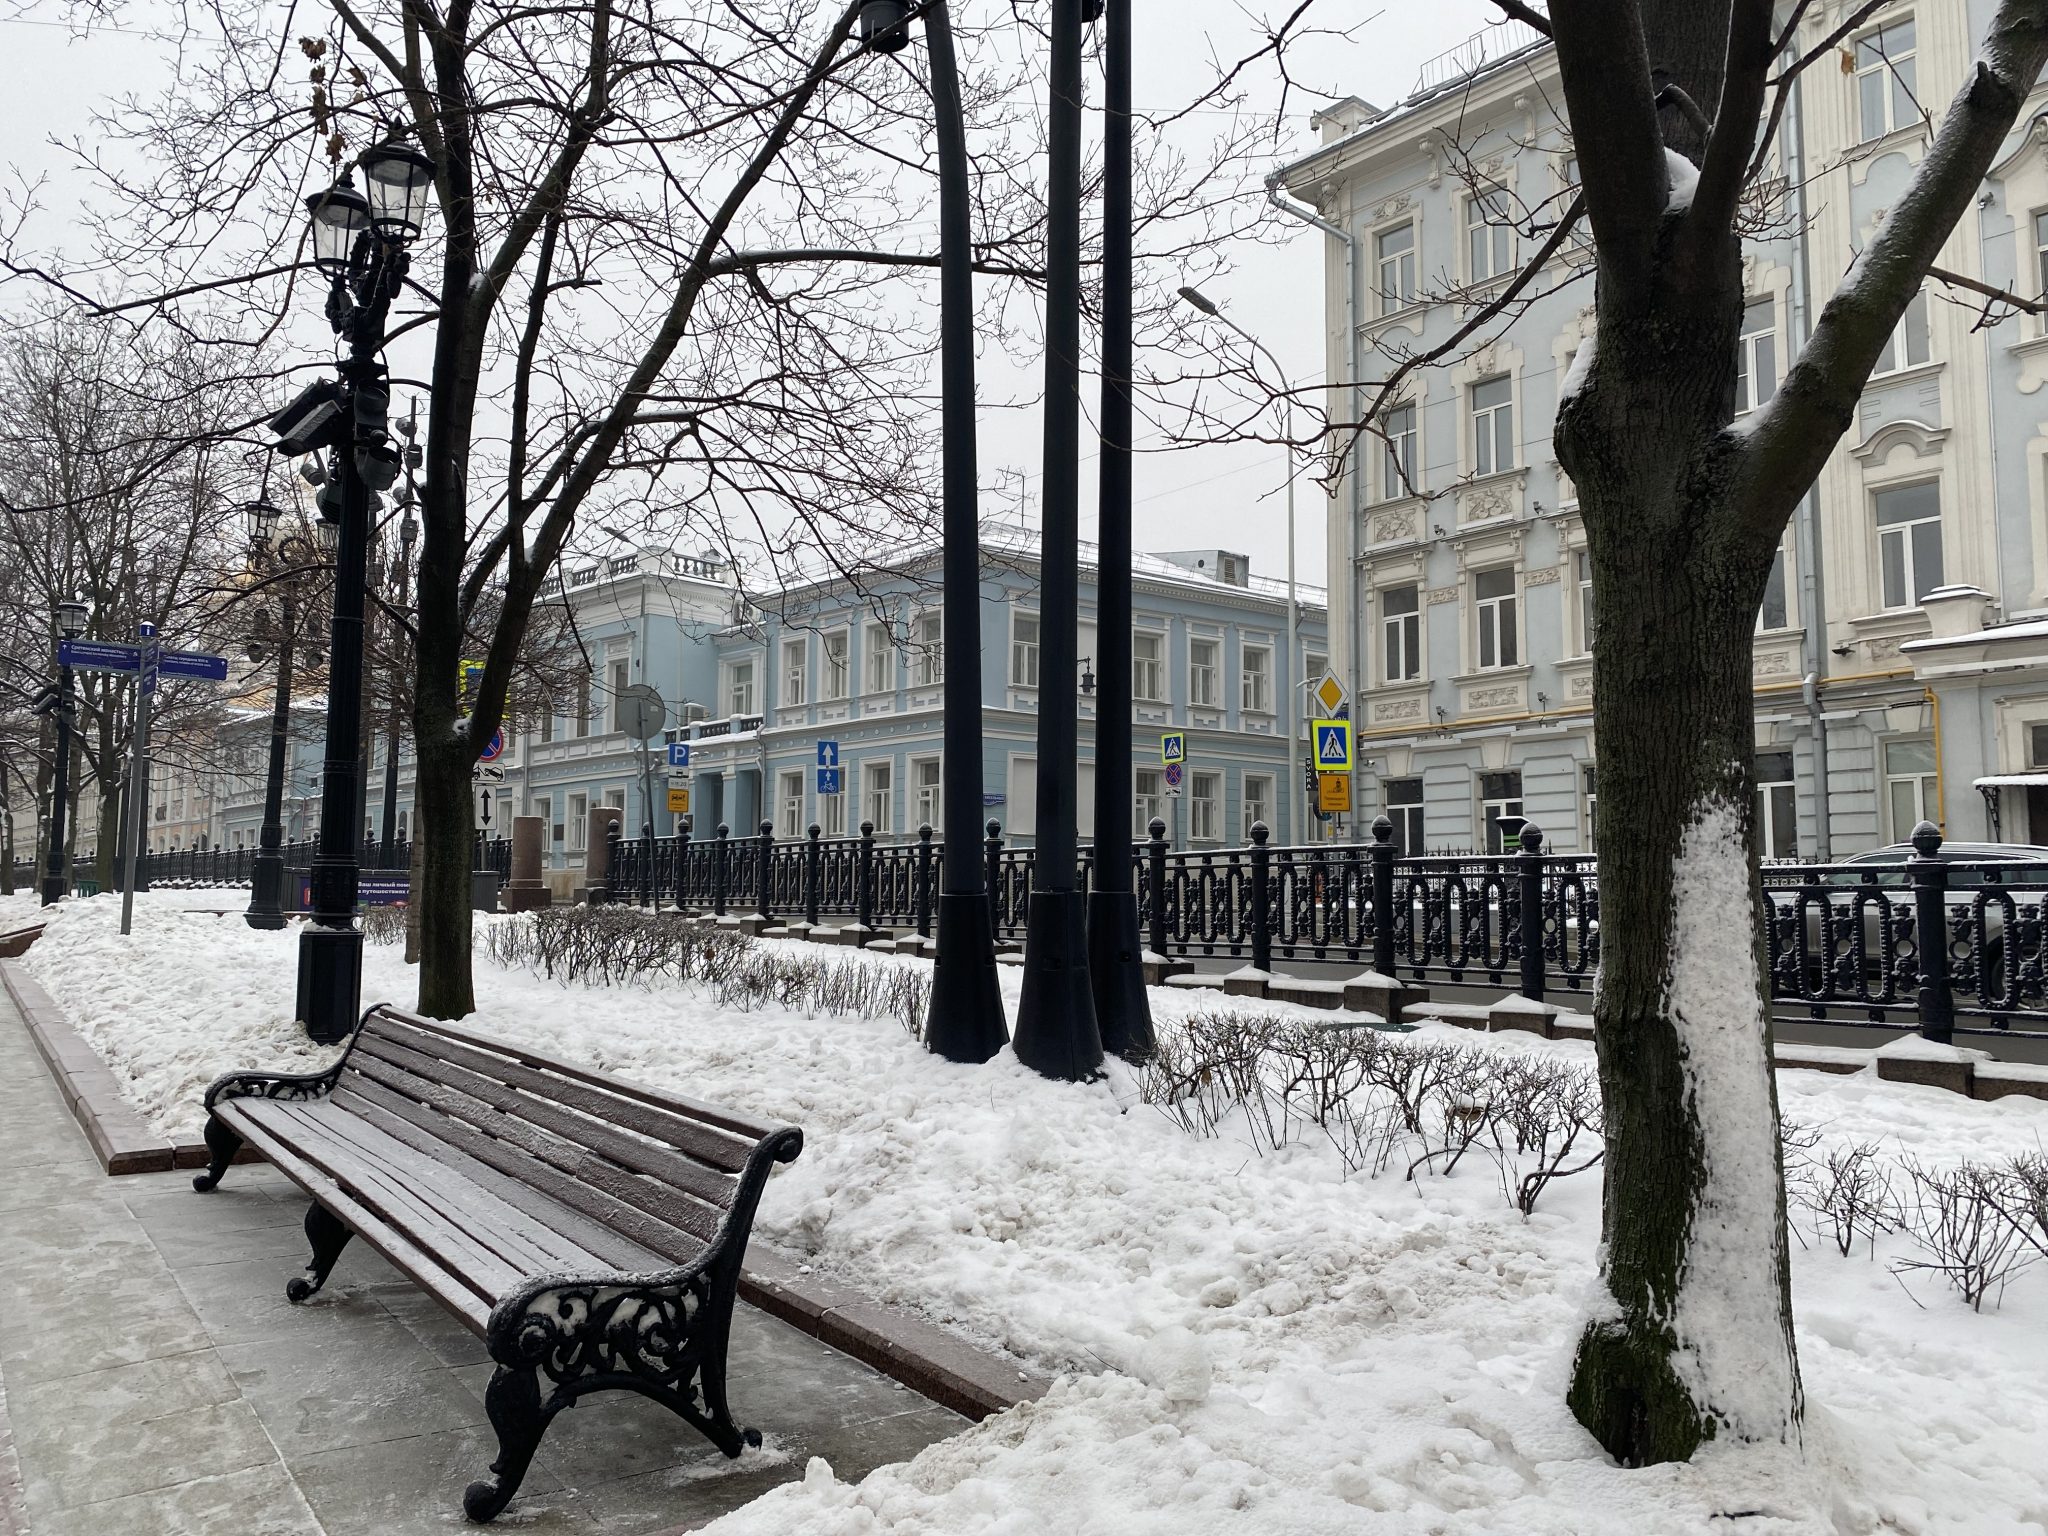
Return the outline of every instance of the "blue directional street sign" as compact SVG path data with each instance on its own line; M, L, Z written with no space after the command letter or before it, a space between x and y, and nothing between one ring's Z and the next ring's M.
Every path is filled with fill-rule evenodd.
M667 745L667 766L671 768L689 768L691 747L688 742L678 741Z
M60 664L86 670L134 672L141 668L141 647L131 644L85 640L65 639L60 641L59 650Z
M165 675L225 682L228 675L228 659L202 653L175 651L163 651L159 658L159 670Z
M817 763L820 769L832 769L839 767L839 743L835 740L818 740L817 745Z
M835 795L842 792L842 770L836 767L822 767L817 770L817 792L822 795Z

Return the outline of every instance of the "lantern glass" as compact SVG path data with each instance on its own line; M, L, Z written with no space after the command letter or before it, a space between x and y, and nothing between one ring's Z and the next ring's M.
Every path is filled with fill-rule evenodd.
M282 517L281 510L265 501L257 501L250 504L244 509L252 542L260 546L267 546L274 536Z
M57 605L57 616L61 632L67 638L77 638L86 631L88 620L88 610L83 602L76 600L68 600Z
M339 522L323 518L315 523L315 532L318 544L322 551L331 553L338 547L340 528Z
M432 189L435 162L423 153L392 138L364 153L359 163L365 176L369 213L381 233L390 238L408 242L418 237L423 230Z
M335 185L306 199L311 227L314 262L331 276L347 272L358 235L370 227L369 205L345 176Z

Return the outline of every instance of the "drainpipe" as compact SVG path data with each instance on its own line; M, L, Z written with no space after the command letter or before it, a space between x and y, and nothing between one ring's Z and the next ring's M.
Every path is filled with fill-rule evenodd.
M1360 241L1356 235L1322 218L1313 210L1290 199L1283 189L1284 168L1273 172L1264 180L1267 198L1272 207L1288 217L1307 224L1343 243L1346 251L1346 358L1351 391L1351 420L1358 420L1362 404L1362 362L1358 331L1362 313ZM1365 721L1361 685L1365 674L1362 659L1363 604L1358 555L1365 440L1362 431L1355 436L1350 455L1348 508L1345 520L1343 590L1348 606L1348 675L1354 734ZM1289 773L1300 773L1302 765L1293 758L1299 744L1290 740L1288 752ZM1341 590L1333 572L1327 588L1331 599Z
M1823 863L1831 861L1831 816L1827 737L1821 697L1829 662L1824 583L1822 579L1823 538L1817 480L1803 499L1798 514L1800 536L1794 538L1800 569L1801 614L1806 629L1811 667L1803 691L1814 754L1814 786L1817 856ZM1793 274L1792 305L1794 323L1802 351L1811 334L1811 282L1803 146L1802 85L1795 78L1789 96L1785 127L1787 178L1795 201L1795 227L1801 231Z

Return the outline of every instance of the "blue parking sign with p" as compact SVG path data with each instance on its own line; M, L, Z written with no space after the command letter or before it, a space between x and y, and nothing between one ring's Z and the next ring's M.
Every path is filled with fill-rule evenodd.
M674 768L688 768L690 764L690 743L682 741L670 742L667 747L667 766Z
M1352 767L1352 745L1351 722L1347 720L1317 720L1312 722L1315 768L1318 773L1348 773Z

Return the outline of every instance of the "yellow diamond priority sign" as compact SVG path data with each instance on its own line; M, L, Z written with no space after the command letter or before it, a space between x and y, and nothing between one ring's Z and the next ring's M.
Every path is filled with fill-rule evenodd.
M1345 703L1348 696L1344 686L1331 669L1326 669L1321 679L1312 690L1312 697L1325 717L1335 717Z

